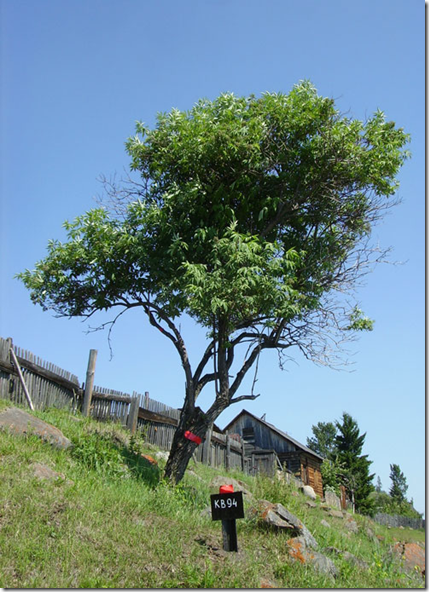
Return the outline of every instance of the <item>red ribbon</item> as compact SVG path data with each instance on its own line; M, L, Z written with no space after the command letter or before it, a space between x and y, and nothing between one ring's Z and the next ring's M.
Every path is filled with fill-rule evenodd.
M187 431L184 433L184 437L191 441L195 442L198 445L202 443L202 439L196 435L189 431Z

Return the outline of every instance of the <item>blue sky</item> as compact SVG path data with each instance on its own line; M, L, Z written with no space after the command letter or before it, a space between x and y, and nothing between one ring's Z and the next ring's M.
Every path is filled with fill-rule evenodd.
M412 135L410 159L399 174L401 202L374 231L373 239L393 248L392 260L405 264L379 266L358 294L362 309L376 321L373 332L363 335L353 348L354 373L316 367L299 356L281 373L274 354L261 358L258 389L262 396L244 407L305 443L317 421L334 421L347 411L367 434L364 450L387 491L391 463L399 464L409 483L408 495L422 513L425 505L425 362L424 239L425 233L424 0L196 0L0 0L1 75L0 316L0 335L79 376L83 382L90 348L98 349L96 384L129 393L149 391L152 397L178 408L182 403L184 384L181 366L172 346L148 326L142 312L129 311L114 330L112 361L105 333L86 334L87 323L57 318L32 305L27 291L13 276L44 257L48 239L66 237L61 225L95 206L94 196L103 192L97 177L123 174L129 163L123 144L139 119L153 127L156 112L190 108L202 96L211 99L228 90L240 95L270 91L288 92L299 80L310 79L322 95L334 97L340 110L363 120L378 108ZM194 361L204 343L204 334L186 318L181 323ZM223 428L243 407L235 405L223 413L217 423ZM201 407L207 408L211 392L201 398ZM108 319L102 315L91 324Z

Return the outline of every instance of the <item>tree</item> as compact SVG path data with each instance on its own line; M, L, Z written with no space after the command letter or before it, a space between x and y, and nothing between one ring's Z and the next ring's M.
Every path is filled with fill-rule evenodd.
M378 110L366 123L340 115L332 99L320 97L309 81L296 85L289 94L271 93L243 98L224 93L214 101L201 100L189 111L160 114L152 131L139 122L136 135L127 141L132 173L140 176L121 183L105 183L115 207L95 209L65 225L69 237L65 243L50 241L46 258L18 276L31 292L32 300L60 315L90 317L98 310L117 310L111 324L125 311L140 306L153 326L163 334L177 350L185 375L184 403L165 472L174 483L181 479L197 443L184 437L187 431L203 438L207 429L229 405L254 397L255 376L250 393L239 394L243 380L264 350L277 350L281 366L294 346L313 362L332 366L343 361L341 346L360 330L371 329L372 324L352 298L360 279L386 254L369 244L370 230L390 206L397 187L396 176L407 155L408 136ZM191 363L178 320L185 313L206 330L208 345L195 365ZM214 401L205 413L197 406L198 395L209 384L214 390Z
M333 490L339 497L341 494L340 487L344 481L343 477L345 469L344 465L339 461L338 457L333 456L332 459L325 458L321 465L321 471L323 487L324 492L328 489Z
M335 440L337 433L337 429L334 423L330 422L318 422L317 425L312 425L312 431L314 435L312 438L307 438L307 446L312 450L326 459L333 460L336 450Z
M390 495L393 500L399 503L406 501L406 494L408 487L404 473L400 469L399 465L391 464L390 467L390 478L392 482L392 485L389 492Z
M382 483L380 477L381 476L377 476L377 481L376 483L375 490L377 493L381 493L382 491Z
M336 426L339 432L336 437L337 455L338 461L343 465L342 478L351 498L353 511L356 509L363 514L372 512L372 501L369 496L374 489L372 482L374 475L369 473L369 467L372 463L367 456L361 454L366 436L366 433L361 435L357 422L348 414L344 412L342 418L342 422L336 422Z

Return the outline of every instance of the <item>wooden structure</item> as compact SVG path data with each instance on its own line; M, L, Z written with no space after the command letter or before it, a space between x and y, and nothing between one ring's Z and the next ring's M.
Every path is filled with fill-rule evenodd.
M0 398L19 404L33 404L35 409L43 409L47 407L66 408L75 413L82 410L86 391L90 392L88 414L99 421L116 421L125 426L133 433L140 431L148 442L169 451L180 416L180 409L170 407L149 397L149 393L131 395L117 391L93 385L95 364L88 363L87 385L81 384L76 376L56 366L13 344L11 339L0 338ZM264 473L273 477L280 460L290 471L312 486L320 496L320 492L317 467L323 459L271 425L243 411L238 417L243 424L245 413L254 420L244 426L244 431L232 426L233 422L223 432L215 426L207 432L202 444L195 450L194 459L214 467L238 468L249 474ZM268 425L270 438L264 432ZM282 443L285 439L289 443L286 447ZM84 388L91 382L90 389Z
M302 481L306 485L310 485L318 496L323 497L322 477L320 468L324 458L319 455L263 419L259 418L244 409L224 428L231 434L237 434L243 439L246 457L259 457L264 460L267 466L269 454L275 453L282 466Z
M82 410L86 392L91 393L88 397L88 415L99 421L116 421L134 433L138 431L143 433L146 441L166 451L170 450L173 438L180 416L180 409L170 407L149 397L149 393L139 394L134 391L133 396L111 389L93 385L95 369L95 362L88 362L87 385L81 384L75 375L39 358L32 353L14 345L11 339L0 338L0 399L8 400L16 404L29 405L30 401L36 410L52 407L68 409L74 413ZM195 450L194 459L214 467L237 468L249 472L249 461L243 457L243 448L241 440L225 434L214 425L212 430L208 430L202 444ZM90 389L85 388L91 382Z

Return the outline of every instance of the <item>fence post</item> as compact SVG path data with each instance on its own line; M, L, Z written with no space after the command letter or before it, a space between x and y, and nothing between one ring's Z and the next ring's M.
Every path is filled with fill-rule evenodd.
M86 378L84 398L82 410L82 414L85 416L89 416L90 407L91 403L93 387L94 383L95 368L97 355L97 350L91 348L89 356Z
M149 392L146 391L145 394L145 398L144 405L145 409L149 410Z
M242 436L240 438L242 449L242 471L245 472L245 442Z
M210 427L206 432L206 436L203 447L203 455L202 462L205 464L209 465L210 463L211 440L211 435L212 431Z
M130 431L133 436L136 433L138 417L139 405L139 398L135 395L129 406L129 411L127 421L127 427Z
M228 472L230 468L230 453L231 449L230 442L230 438L228 430L226 432L226 457L225 461L226 469Z

